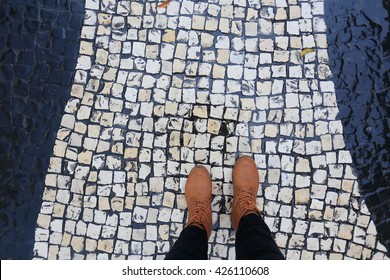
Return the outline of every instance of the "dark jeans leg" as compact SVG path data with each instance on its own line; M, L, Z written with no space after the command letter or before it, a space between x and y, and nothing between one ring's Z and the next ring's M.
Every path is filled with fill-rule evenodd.
M184 228L179 237L171 249L168 253L165 258L167 260L207 260L208 244L208 240L206 231L198 227L194 226L189 226Z
M241 218L236 235L236 258L239 260L283 260L284 257L275 242L268 227L265 223L262 218L255 214L249 214Z

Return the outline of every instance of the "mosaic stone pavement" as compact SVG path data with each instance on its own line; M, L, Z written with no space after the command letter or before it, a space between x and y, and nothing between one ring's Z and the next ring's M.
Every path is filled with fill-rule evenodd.
M173 1L165 8L159 8L156 1L85 0L86 15L83 24L75 78L56 139L46 178L42 206L38 217L35 235L34 259L162 259L181 232L186 218L185 185L187 173L198 163L210 169L213 182L213 230L209 242L210 259L234 259L234 232L231 227L230 216L232 201L232 167L239 154L252 155L259 169L261 184L257 202L279 246L287 259L386 259L386 249L378 242L376 229L365 204L361 198L349 151L345 149L342 122L337 119L338 109L331 69L328 65L327 42L323 0L249 0ZM315 49L302 57L301 50L309 48Z
M41 199L44 188L44 180L53 150L54 143L64 110L70 94L79 48L80 34L85 12L84 3L77 0L0 0L0 7L0 259L32 259L32 254L37 216L42 203Z

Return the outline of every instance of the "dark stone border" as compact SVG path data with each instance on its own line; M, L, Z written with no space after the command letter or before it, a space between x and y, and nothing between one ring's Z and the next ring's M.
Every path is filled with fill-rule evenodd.
M370 211L378 232L378 238L386 246L390 257L390 131L390 43L389 22L390 0L377 0L367 1L362 0L352 1L345 1L331 0L325 2L325 12L328 29L328 37L330 66L333 72L338 104L340 110L339 117L343 122L346 147L351 153L363 196Z
M44 185L44 179L65 105L69 97L79 48L79 42L84 13L84 1L72 0L2 0L0 7L0 259L31 259L33 254L34 236L37 216L39 212Z

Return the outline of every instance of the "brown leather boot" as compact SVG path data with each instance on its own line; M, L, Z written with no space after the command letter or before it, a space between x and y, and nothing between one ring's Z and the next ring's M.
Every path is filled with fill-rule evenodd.
M245 156L241 156L236 162L233 171L233 181L234 193L232 210L231 217L231 222L233 227L237 232L238 226L240 221L243 216L249 214L254 213L260 216L260 212L257 207L256 203L256 199L259 185L259 177L257 168L255 163L251 157Z
M197 166L191 170L186 183L185 194L186 199L188 207L188 219L187 226L193 225L206 230L208 239L211 233L212 222L211 201L211 194L212 184L209 172L205 167L201 166Z

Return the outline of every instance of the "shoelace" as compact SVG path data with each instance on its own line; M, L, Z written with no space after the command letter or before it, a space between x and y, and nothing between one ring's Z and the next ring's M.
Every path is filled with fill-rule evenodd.
M240 190L238 195L237 193L237 197L240 197L239 203L238 207L239 206L240 211L244 213L248 211L254 211L259 212L259 210L257 208L256 202L253 198L253 193L249 191L245 190Z
M204 228L204 224L206 223L206 218L208 215L210 211L209 209L210 205L210 202L200 201L198 201L194 199L192 199L192 202L194 206L193 215L191 218L192 219L188 221L189 224L195 222L201 224Z

